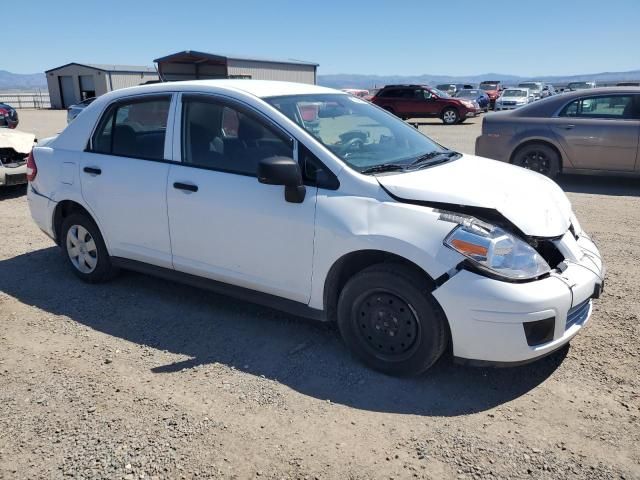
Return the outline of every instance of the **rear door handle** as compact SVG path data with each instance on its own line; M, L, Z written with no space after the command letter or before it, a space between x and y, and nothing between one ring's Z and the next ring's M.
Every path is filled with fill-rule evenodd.
M568 125L563 125L562 128L566 130L570 130L576 127L574 126L576 125L570 124Z
M198 186L196 185L178 182L173 183L173 188L192 192L197 192L198 190Z
M101 174L101 170L100 168L92 167L84 167L83 171L86 173L88 173L94 175L99 175Z

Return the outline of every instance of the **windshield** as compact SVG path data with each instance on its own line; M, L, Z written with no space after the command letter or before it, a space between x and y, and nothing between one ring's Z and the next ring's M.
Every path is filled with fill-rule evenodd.
M521 87L526 88L534 90L541 90L542 88L543 87L539 84L535 83L530 83L526 82L528 83L522 83L517 86Z
M441 84L436 86L436 89L443 91L455 90L456 89L455 85L451 84Z
M432 93L433 93L442 98L452 98L447 91L443 91L437 88L431 88Z
M528 93L524 90L511 89L507 89L506 91L505 89L502 95L504 97L526 97Z
M497 90L498 88L498 84L496 83L482 83L478 86L482 89L486 91L491 90Z
M349 166L360 171L389 164L405 167L426 156L434 158L449 151L422 134L418 130L390 114L364 100L349 95L337 94L313 94L266 98L266 101L303 128Z
M455 97L474 98L478 98L476 97L480 96L480 92L477 90L473 90L465 89L467 90L462 90L457 93Z

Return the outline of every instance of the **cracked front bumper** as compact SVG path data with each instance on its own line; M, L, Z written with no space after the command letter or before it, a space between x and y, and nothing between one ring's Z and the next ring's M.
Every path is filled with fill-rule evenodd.
M569 232L556 243L566 258L562 271L555 272L543 279L522 283L511 283L490 278L463 269L432 293L444 310L450 325L454 356L461 361L504 364L527 362L544 356L558 349L570 341L589 321L592 309L591 299L599 296L603 286L605 270L598 249L588 237L582 236L577 240ZM524 323L545 320L553 319L553 332L549 340L544 343L530 346L525 335Z

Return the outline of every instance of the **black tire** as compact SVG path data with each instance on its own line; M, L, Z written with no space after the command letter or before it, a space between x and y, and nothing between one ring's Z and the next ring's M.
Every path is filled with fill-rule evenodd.
M518 149L512 159L512 164L535 171L553 179L557 177L560 171L560 164L561 160L557 152L551 147L543 143L530 143Z
M112 265L107 249L102 236L96 224L88 215L81 213L73 213L63 220L60 232L60 243L63 253L69 264L72 270L79 278L88 283L98 283L107 281L111 279L118 273L118 269ZM95 266L91 267L88 263L80 260L76 257L72 257L71 249L73 240L69 239L69 230L74 229L75 236L78 237L78 231L87 232L82 240L85 245L91 244L88 240L93 240L94 249L85 247L84 257L89 256L95 259Z
M429 282L424 276L401 264L389 263L373 265L353 276L340 293L337 311L338 325L344 341L354 354L370 367L386 374L400 376L417 375L425 371L435 363L445 350L447 343L446 319L440 307L432 296Z
M460 121L460 116L456 108L448 107L443 110L441 114L441 118L442 122L446 125L454 125Z

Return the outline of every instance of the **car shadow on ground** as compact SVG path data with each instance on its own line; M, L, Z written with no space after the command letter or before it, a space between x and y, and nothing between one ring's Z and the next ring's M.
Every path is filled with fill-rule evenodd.
M0 188L0 201L4 200L17 198L25 195L27 191L26 184L22 185L3 187Z
M533 364L505 369L488 369L457 366L448 358L444 358L422 377L405 379L389 377L367 369L350 356L332 325L298 318L269 309L179 284L129 272L106 284L86 285L74 276L57 248L50 247L0 261L0 290L22 302L56 315L63 315L92 329L145 346L187 356L189 360L153 367L152 371L160 375L173 375L195 366L217 362L257 376L263 375L306 395L363 410L433 416L456 416L487 410L521 396L546 380L565 359L567 348Z
M640 178L606 176L584 175L561 175L557 180L558 184L562 187L565 192L596 194L620 196L640 196Z

